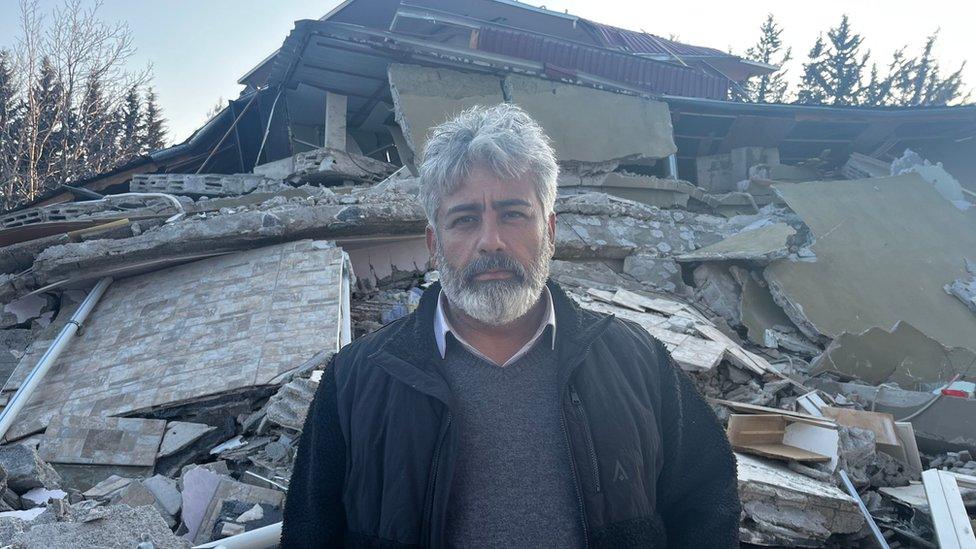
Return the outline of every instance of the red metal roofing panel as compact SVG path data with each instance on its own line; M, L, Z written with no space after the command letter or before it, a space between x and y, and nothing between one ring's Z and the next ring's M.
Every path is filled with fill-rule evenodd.
M579 22L589 30L603 46L621 49L628 52L638 54L665 55L690 56L706 56L735 57L725 52L712 48L690 45L670 40L646 33L628 30L587 20L583 20Z
M645 90L651 93L726 100L729 80L705 74L697 69L677 66L625 53L602 49L509 29L496 28L487 26L480 29L477 48L484 51L543 63L556 72L582 72Z

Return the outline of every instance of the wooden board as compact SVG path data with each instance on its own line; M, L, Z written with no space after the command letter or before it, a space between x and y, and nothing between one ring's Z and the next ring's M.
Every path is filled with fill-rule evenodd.
M833 419L815 416L802 413L763 406L720 399L709 399L709 401L726 406L736 411L755 414L779 414L795 420L804 421L810 424L835 429L837 428L837 424Z
M781 414L768 414L752 415L732 414L729 418L727 432L728 439L733 449L765 457L787 461L831 462L832 457L783 443L783 439L789 424L793 419Z
M896 446L901 446L896 430L893 417L891 414L825 406L820 409L825 416L833 419L841 425L869 430L875 433L877 444Z
M926 496L929 506L933 525L940 549L976 549L976 538L955 478L951 475L939 470L931 469L923 472L922 477Z

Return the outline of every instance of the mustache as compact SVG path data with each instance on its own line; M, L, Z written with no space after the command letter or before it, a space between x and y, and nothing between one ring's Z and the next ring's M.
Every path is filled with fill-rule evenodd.
M473 284L476 276L495 270L502 270L511 272L515 281L524 282L527 276L525 269L520 263L510 256L500 253L495 254L481 255L464 267L461 273L463 280L468 284Z

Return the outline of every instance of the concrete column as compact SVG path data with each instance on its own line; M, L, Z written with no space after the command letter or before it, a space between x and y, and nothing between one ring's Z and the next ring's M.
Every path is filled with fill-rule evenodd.
M325 110L326 110L325 123L325 147L335 149L342 151L346 151L346 127L347 97L343 95L327 92Z

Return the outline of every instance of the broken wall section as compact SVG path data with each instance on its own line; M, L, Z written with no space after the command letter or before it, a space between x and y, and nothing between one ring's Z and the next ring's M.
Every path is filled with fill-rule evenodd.
M507 101L519 105L541 125L550 138L561 168L560 186L579 187L584 191L596 188L607 193L661 207L686 206L689 195L701 199L699 190L690 183L634 173L613 173L623 166L632 166L642 172L654 166L657 161L676 152L669 108L666 103L639 97L519 75L494 76L392 63L388 72L396 119L410 150L400 158L420 158L431 128L476 105L489 106Z

